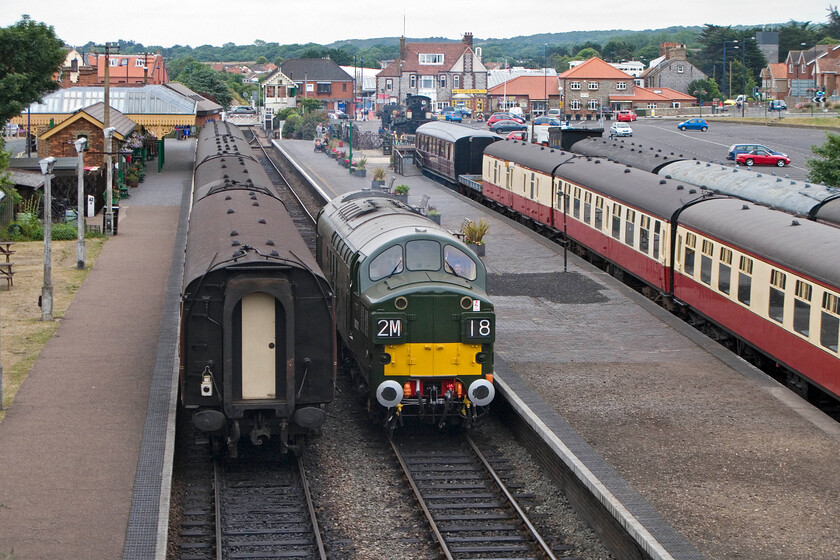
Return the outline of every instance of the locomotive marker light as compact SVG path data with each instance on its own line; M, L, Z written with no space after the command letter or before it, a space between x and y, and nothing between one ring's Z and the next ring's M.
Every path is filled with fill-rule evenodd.
M51 283L51 224L52 220L51 203L51 182L52 174L56 160L56 157L48 157L39 161L40 166L45 179L44 190L44 271L41 301L41 321L49 321L53 320L53 289Z
M74 141L74 145L78 155L78 163L77 176L78 176L77 189L77 269L82 270L85 268L85 243L84 236L85 230L84 215L84 152L87 142L86 138L81 137Z
M490 404L493 400L495 396L495 389L492 383L485 379L480 379L475 381L469 386L468 395L469 399L477 406L485 406Z
M402 386L394 380L387 380L378 385L376 393L377 400L384 408L392 408L401 402L404 395Z

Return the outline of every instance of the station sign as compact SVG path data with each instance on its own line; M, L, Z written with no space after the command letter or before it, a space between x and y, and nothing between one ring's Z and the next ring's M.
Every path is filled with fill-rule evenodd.
M484 89L453 89L452 92L454 94L486 94L488 90Z

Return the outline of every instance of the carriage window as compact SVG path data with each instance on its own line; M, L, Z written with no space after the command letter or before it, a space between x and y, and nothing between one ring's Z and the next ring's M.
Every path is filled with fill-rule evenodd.
M784 321L784 307L786 274L778 270L771 270L771 283L769 297L769 317L781 323Z
M403 271L402 247L398 245L389 248L374 258L369 265L369 276L372 281L377 281L387 277L393 274L397 274Z
M626 211L625 222L625 242L628 246L633 247L634 245L635 211L628 208Z
M660 255L660 233L661 223L657 220L654 225L653 251L653 258L658 260Z
M455 246L449 245L444 246L444 269L445 271L470 280L475 280L477 273L477 268L475 262L465 253Z
M581 189L578 187L576 187L574 192L573 207L573 215L575 219L580 219L580 206L581 202L580 197L580 193Z
M647 254L649 250L649 228L650 220L649 216L641 216L640 229L640 237L639 250L644 253Z
M748 306L751 304L751 277L753 265L752 259L741 255L739 269L738 300L742 303Z
M617 204L613 206L612 227L612 236L616 239L620 239L621 225L621 213L622 207Z
M726 294L730 294L731 274L731 270L732 250L721 246L720 253L720 257L718 285L719 291Z
M694 274L695 253L696 241L696 235L692 233L687 233L685 244L684 272L688 275L693 276Z
M599 232L602 228L603 220L603 207L604 205L603 198L596 196L595 222L594 226Z
M584 215L583 220L587 223L591 222L592 193L586 192L584 196Z
M702 245L701 268L701 281L707 285L711 285L712 261L712 257L714 250L714 246L712 242L707 240L703 240Z
M426 240L419 240L415 241L409 241L406 245L406 256L407 268L412 271L423 270L440 270L441 266L440 244L436 241Z
M806 337L810 335L810 321L812 286L809 284L800 280L796 280L796 296L794 300L794 315L793 322L794 330L800 334Z
M840 298L836 295L825 292L823 296L821 320L820 333L820 342L822 346L836 352L838 351L838 340L840 333L840 317L838 317L840 310Z

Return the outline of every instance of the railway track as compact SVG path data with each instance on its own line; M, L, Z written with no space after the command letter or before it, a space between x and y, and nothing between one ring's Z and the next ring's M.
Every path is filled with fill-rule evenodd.
M542 538L519 502L534 498L526 494L517 493L517 488L505 484L506 459L498 456L486 456L468 434L462 440L442 438L440 434L425 436L400 434L389 441L445 559L512 558L556 559L555 552L569 551L570 547L562 543L551 546Z
M304 468L300 459L281 457L268 446L264 449L252 448L248 457L229 463L211 458L209 443L197 442L189 446L181 472L182 492L177 552L168 556L184 560L223 560L239 558L276 558L327 559L326 552Z

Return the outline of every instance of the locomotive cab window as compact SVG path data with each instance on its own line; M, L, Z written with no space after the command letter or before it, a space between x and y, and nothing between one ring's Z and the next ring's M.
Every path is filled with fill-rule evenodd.
M444 246L444 270L457 276L471 280L475 280L477 273L476 263L465 253L455 246L449 245Z
M372 260L369 266L369 276L371 281L378 281L391 275L401 273L404 268L402 252L402 247L397 245L389 248L378 255Z
M437 241L427 240L416 240L406 243L406 253L407 269L414 271L423 270L436 271L441 269L441 256L440 245Z

